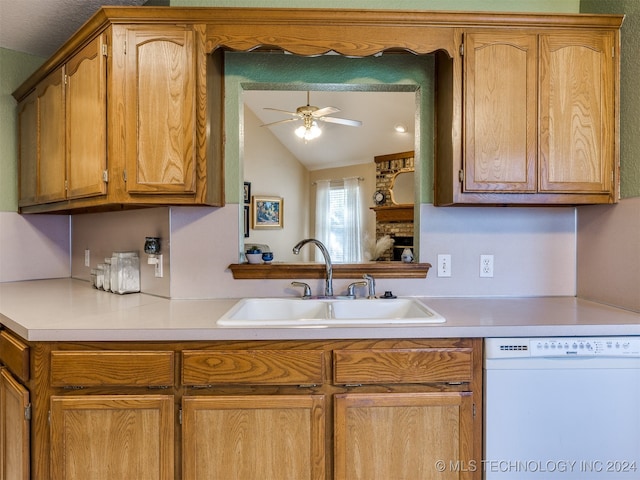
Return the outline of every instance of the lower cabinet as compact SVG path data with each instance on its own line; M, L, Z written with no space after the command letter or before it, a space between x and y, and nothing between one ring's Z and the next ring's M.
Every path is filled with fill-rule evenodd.
M51 478L55 480L79 480L148 479L169 480L174 478L174 465L173 410L174 398L169 395L87 395L83 396L52 396L51 401L50 429L51 443Z
M0 367L0 480L26 480L30 479L29 456L29 392L4 367Z
M318 480L325 479L325 408L323 395L233 395L219 396L183 397L183 479L216 479L235 480L268 479L291 480L308 479Z
M473 401L470 392L437 393L346 394L335 395L335 439L334 454L336 479L396 479L465 478L463 465L474 465L474 449L470 442L473 437Z
M0 358L5 366L0 376L2 479L75 480L139 479L162 480L302 480L443 480L479 480L482 450L482 339L434 339L139 342L25 342L22 346L0 335Z

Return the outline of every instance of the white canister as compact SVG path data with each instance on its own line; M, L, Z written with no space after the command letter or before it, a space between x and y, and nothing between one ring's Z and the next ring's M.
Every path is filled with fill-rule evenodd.
M414 260L413 254L410 248L405 248L401 254L401 258L402 262L406 263L410 263Z
M139 292L140 290L140 269L139 258L137 252L114 252L111 259L111 290L115 293L121 294Z

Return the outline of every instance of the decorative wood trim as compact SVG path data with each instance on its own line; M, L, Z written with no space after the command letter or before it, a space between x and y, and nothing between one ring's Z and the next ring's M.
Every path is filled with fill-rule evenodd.
M231 264L228 268L232 271L234 279L319 279L325 277L325 265L320 263L246 264ZM333 278L346 279L359 279L366 273L378 278L426 278L428 271L432 265L428 263L377 262L349 264L333 264Z
M371 207L372 210L376 212L376 222L413 222L414 218L414 205L393 205L391 206Z

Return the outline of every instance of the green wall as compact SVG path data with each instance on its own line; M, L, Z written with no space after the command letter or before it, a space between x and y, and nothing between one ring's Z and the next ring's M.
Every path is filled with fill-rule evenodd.
M640 197L640 97L638 93L640 74L640 0L581 0L581 13L608 13L625 14L625 18L621 32L621 43L622 55L621 59L620 106L620 132L621 198Z
M6 49L0 48L0 211L17 211L17 128L16 101L10 94L37 68L44 62L43 58L25 54Z
M448 1L438 0L397 0L393 3L386 0L351 0L347 2L343 0L170 0L170 6L207 6L246 7L309 8L328 8L332 9L347 8L362 9L433 10L498 11L549 12L578 12L580 0L452 0Z

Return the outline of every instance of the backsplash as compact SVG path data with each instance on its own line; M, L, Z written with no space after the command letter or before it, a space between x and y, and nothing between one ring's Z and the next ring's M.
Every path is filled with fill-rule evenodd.
M426 279L378 279L377 284L378 293L390 290L399 295L441 296L575 296L576 245L575 238L575 209L571 207L529 208L445 208L421 205L420 259L435 266L438 253L447 253L452 255L452 277L438 278L435 267L431 269ZM290 287L290 280L234 280L227 266L237 261L239 205L235 204L219 208L174 207L170 210L171 236L171 298L216 298L260 296L283 296L300 295L299 291ZM479 260L481 254L493 254L495 258L494 278L479 278ZM345 291L350 279L335 279L334 288L337 293ZM314 292L321 290L323 280L310 282Z
M78 215L71 216L72 253L71 258L71 277L89 281L90 270L114 252L137 251L140 258L140 286L141 292L170 298L170 264L171 254L169 216L169 207L159 207L146 209ZM161 241L161 252L163 256L163 278L155 278L155 266L147 264L147 256L144 252L145 236L159 237ZM85 252L88 248L90 252L90 267L85 267Z

